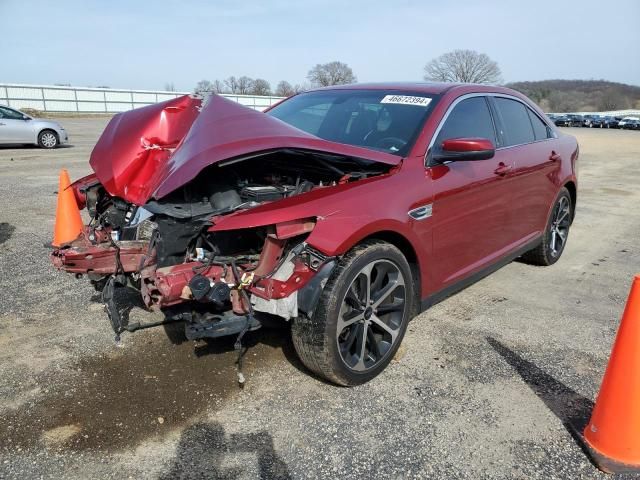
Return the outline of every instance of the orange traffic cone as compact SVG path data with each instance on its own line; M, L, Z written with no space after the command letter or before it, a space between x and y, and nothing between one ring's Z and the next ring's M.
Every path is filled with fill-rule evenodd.
M83 224L78 206L73 191L69 188L71 184L68 172L64 169L60 171L56 216L56 220L54 230L54 237L52 243L53 246L58 247L74 240L83 232Z
M584 431L584 437L595 462L601 470L609 473L640 472L640 275L636 275L634 279L614 345L590 421Z

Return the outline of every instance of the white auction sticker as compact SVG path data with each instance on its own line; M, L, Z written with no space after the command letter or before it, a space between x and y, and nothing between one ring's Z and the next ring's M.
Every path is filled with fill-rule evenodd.
M397 95L386 95L381 101L380 103L393 104L418 105L417 106L427 107L430 103L432 99L431 98L415 96Z

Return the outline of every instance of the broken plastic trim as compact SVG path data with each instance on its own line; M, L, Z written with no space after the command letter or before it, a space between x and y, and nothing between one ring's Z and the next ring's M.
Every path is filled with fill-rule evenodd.
M298 310L304 312L308 318L312 318L318 304L320 297L329 278L333 272L337 264L336 259L331 259L324 264L304 287L298 290Z

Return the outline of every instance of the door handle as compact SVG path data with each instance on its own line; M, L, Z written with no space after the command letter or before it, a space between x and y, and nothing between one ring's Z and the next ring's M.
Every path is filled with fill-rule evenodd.
M502 162L500 162L498 166L493 172L497 175L503 176L507 174L507 173L513 169L510 165L507 165Z
M5 124L4 123L0 123L0 126L5 126Z
M549 160L554 162L557 161L561 160L561 155L560 155L554 151L552 151L550 156L549 159Z

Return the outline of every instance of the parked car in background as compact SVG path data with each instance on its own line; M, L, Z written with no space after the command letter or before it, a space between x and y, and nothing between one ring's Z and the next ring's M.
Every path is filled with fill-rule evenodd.
M575 127L579 127L583 125L583 117L582 115L574 114L569 114L567 115L570 124L567 126Z
M605 118L598 115L584 115L583 118L582 125L583 127L594 128L601 128L603 125L603 118Z
M566 115L562 114L560 115L554 115L553 123L557 126L571 126L572 120Z
M622 129L631 129L635 130L640 129L640 119L636 117L626 117L624 118L618 122L618 127Z
M68 136L66 131L59 123L54 121L34 118L18 110L5 106L0 105L0 144L34 144L47 149L51 149L68 142Z
M557 130L535 104L518 92L506 88L467 84L400 83L338 86L296 94L261 113L214 94L203 106L200 99L188 95L114 116L92 152L90 164L94 172L71 185L77 203L91 220L77 236L50 254L55 267L81 277L84 273L101 292L115 333L143 327L127 324L114 301L114 288L132 284L147 307L164 310L168 321L182 321L187 339L236 335L238 344L245 332L277 317L290 322L294 348L304 364L314 373L340 385L359 385L378 375L394 357L412 317L516 258L535 265L553 265L563 253L574 216L577 189L576 170L578 146L575 138Z
M618 128L618 123L620 119L616 117L610 116L606 116L604 117L603 118L602 127L605 128Z

